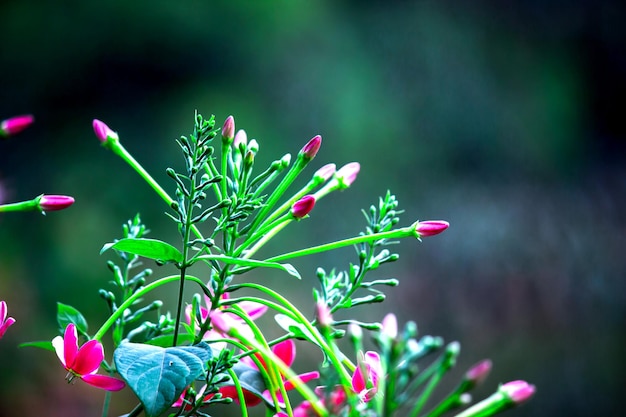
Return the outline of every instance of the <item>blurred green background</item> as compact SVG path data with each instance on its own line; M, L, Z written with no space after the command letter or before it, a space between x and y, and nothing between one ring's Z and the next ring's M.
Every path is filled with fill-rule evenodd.
M111 279L99 248L121 234L121 224L139 211L155 237L175 240L176 230L163 214L167 208L123 162L99 146L90 126L93 118L102 119L118 132L124 145L159 181L173 189L164 169L182 165L174 139L191 131L194 109L223 121L229 114L262 146L257 163L264 165L290 151L294 155L309 138L320 133L325 140L310 172L328 162L361 162L362 171L351 189L321 201L309 219L284 232L266 254L349 236L365 227L360 212L391 188L405 210L403 225L418 219L447 219L452 225L443 235L420 242L406 241L397 247L402 259L379 273L400 279L401 287L387 290L388 302L356 311L362 319L379 320L390 309L403 321L416 320L422 332L462 342L462 355L451 379L482 358L494 359L494 371L476 396L486 396L502 382L523 378L538 386L535 399L509 416L549 415L554 416L623 415L621 400L625 380L626 206L625 128L622 107L626 91L626 7L619 1L394 1L300 1L79 1L5 0L0 7L0 119L23 113L34 113L37 123L14 139L0 142L0 181L3 201L27 200L41 193L74 195L76 202L69 210L42 216L30 212L0 215L0 295L17 321L0 342L0 416L99 416L102 393L81 383L68 387L54 353L16 347L20 342L51 339L56 333L55 312L57 300L83 310L96 329L105 317L106 305L96 294ZM354 254L349 250L299 262L304 281L285 285L289 277L259 273L259 280L289 292L307 314L316 266L345 268ZM133 404L130 394L114 394L112 416L127 412ZM174 294L159 294L170 301Z

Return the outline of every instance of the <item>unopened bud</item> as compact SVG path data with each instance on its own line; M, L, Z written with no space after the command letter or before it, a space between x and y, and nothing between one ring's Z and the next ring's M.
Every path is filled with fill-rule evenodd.
M529 400L534 394L536 390L535 386L530 384L525 381L521 380L516 380L504 384L500 386L499 391L501 393L511 400L515 405L519 405Z
M234 149L238 149L243 145L245 149L245 147L247 144L247 135L245 131L246 130L240 129L236 134L234 138L233 145L236 148Z
M66 208L72 205L75 201L73 197L62 195L41 195L38 200L38 206L40 211L44 212L61 210Z
M338 180L340 184L340 188L347 188L355 181L358 174L360 170L360 164L357 162L353 162L345 165L337 171L335 172L335 176Z
M490 372L492 368L492 360L486 359L479 362L473 366L466 372L465 376L465 380L470 384L469 389L470 389L482 383L486 379Z
M336 171L336 166L334 163L330 163L325 165L319 169L314 173L313 178L321 183L322 183L328 180Z
M221 131L224 142L228 144L232 143L234 138L235 132L235 123L234 118L232 115L227 117L225 121Z
M319 134L310 139L308 143L301 149L300 153L303 157L305 159L308 161L312 160L316 155L320 148L322 140L322 138Z
M34 121L34 117L31 115L20 115L4 120L0 124L0 135L7 137L12 136L24 130L30 126Z
M117 141L119 138L116 132L112 131L105 123L95 118L92 123L95 135L99 139L102 144L106 144L112 141Z
M447 221L437 220L432 220L428 221L421 221L416 223L415 227L415 231L418 235L418 237L427 237L436 235L441 233L449 227L449 223Z
M306 216L314 207L316 200L313 195L305 195L293 204L291 208L291 213L294 218L300 219Z

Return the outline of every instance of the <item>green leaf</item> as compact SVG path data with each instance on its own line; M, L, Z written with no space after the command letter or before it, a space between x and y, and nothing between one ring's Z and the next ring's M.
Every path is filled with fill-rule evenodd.
M283 264L269 261L263 261L230 257L221 255L202 255L197 257L197 259L222 261L227 264L232 264L247 267L263 267L279 269L284 271L298 279L302 279L299 273L291 264L287 263Z
M143 404L147 417L156 417L171 406L173 402L177 400L185 388L206 372L206 365L212 355L211 347L205 343L194 346L182 346L165 348L143 344L129 343L123 343L115 350L114 359L117 370Z
M283 314L276 314L274 317L279 326L286 331L291 333L297 338L307 340L319 346L317 340L307 327L288 316Z
M125 238L113 243L108 243L102 247L101 254L107 250L112 248L122 252L126 252L158 261L163 262L172 262L179 263L183 261L183 256L181 252L173 246L165 242L159 240L142 238Z
M57 322L61 330L64 331L69 323L75 324L78 332L87 335L88 326L85 317L75 308L69 305L57 302Z
M173 334L164 335L158 336L147 341L144 343L155 346L168 347L172 346L173 342ZM194 335L190 334L179 334L177 339L177 343L181 344L190 343L194 341Z
M23 343L18 346L19 348L28 347L33 347L47 350L54 351L55 350L51 342L52 341L36 341L32 342L27 342Z

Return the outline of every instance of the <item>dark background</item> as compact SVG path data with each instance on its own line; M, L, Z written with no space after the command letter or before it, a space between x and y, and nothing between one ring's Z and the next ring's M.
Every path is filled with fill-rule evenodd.
M310 137L319 133L325 140L313 166L360 161L363 170L351 189L321 201L309 219L287 230L266 253L355 235L365 225L359 212L391 188L405 210L403 225L418 219L447 219L452 225L443 235L420 242L406 241L397 247L402 259L379 274L400 278L401 287L387 290L388 302L356 311L361 319L380 320L386 311L395 311L402 321L417 320L421 332L461 341L463 351L453 378L479 359L492 357L495 369L476 397L486 396L502 382L522 378L537 385L537 397L510 416L550 415L555 416L622 415L625 343L626 205L625 128L622 109L626 91L625 5L617 1L395 1L310 2L110 1L6 1L0 7L0 119L23 113L34 113L37 123L17 137L0 143L0 183L4 202L27 200L41 193L74 195L77 203L67 211L41 216L31 212L0 215L0 295L17 321L0 343L0 415L98 416L102 393L81 383L68 387L54 353L16 347L22 341L51 339L56 333L55 301L73 305L85 313L96 330L107 311L97 292L110 279L100 247L121 234L121 224L139 211L157 239L176 239L176 230L163 214L166 207L121 160L99 146L90 126L93 118L102 119L119 133L123 144L159 181L173 189L164 172L168 166L181 167L174 138L191 131L194 109L223 121L229 114L262 146L257 163L266 164L288 152L295 154ZM307 314L316 266L345 268L354 255L350 250L298 263L304 282L284 284L290 278L276 274L258 279L276 288L294 289L292 296ZM127 412L133 404L130 394L114 394L112 416ZM172 293L159 294L172 302Z

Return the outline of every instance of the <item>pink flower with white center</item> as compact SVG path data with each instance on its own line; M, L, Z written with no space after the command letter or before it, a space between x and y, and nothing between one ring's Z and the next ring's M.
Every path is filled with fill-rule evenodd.
M5 301L0 301L0 339L3 337L8 328L14 324L16 320L12 317L7 317L8 313L7 306Z
M427 221L423 221L417 222L415 226L415 231L420 235L417 237L427 237L436 235L441 233L449 227L449 223L447 221L439 220L431 220Z
M379 378L384 377L379 354L373 351L367 351L364 356L361 354L357 363L357 368L356 368L352 378L352 388L354 392L358 394L362 401L367 402L371 400L375 396L378 391L378 384Z
M125 383L118 379L105 375L97 374L98 369L104 358L104 350L102 344L97 340L89 340L79 348L78 345L78 337L76 327L73 323L69 323L65 330L64 337L58 336L52 340L52 344L60 360L64 367L68 372L66 379L70 382L76 377L93 386L109 391L118 391L125 387Z
M43 212L56 211L64 209L70 206L75 202L74 198L70 196L60 195L41 195L38 201L39 209Z
M34 117L31 115L20 115L4 120L0 124L0 133L6 137L14 135L24 130L31 125L34 121Z
M296 350L295 343L290 338L273 346L272 351L283 363L289 367L293 364L296 354ZM261 399L250 392L244 389L244 397L247 406L253 406L261 403ZM228 385L220 388L220 392L225 397L236 399L238 398L236 388L233 386ZM297 378L303 383L319 378L319 372L314 371L297 375ZM294 380L285 380L281 374L286 392L295 388ZM258 369L257 365L251 358L246 356L241 359L242 362L255 369ZM285 407L284 401L280 392L276 392L279 407ZM263 367L267 370L267 366L263 358L259 353L254 354ZM271 402L273 397L268 389L263 392L264 398Z

